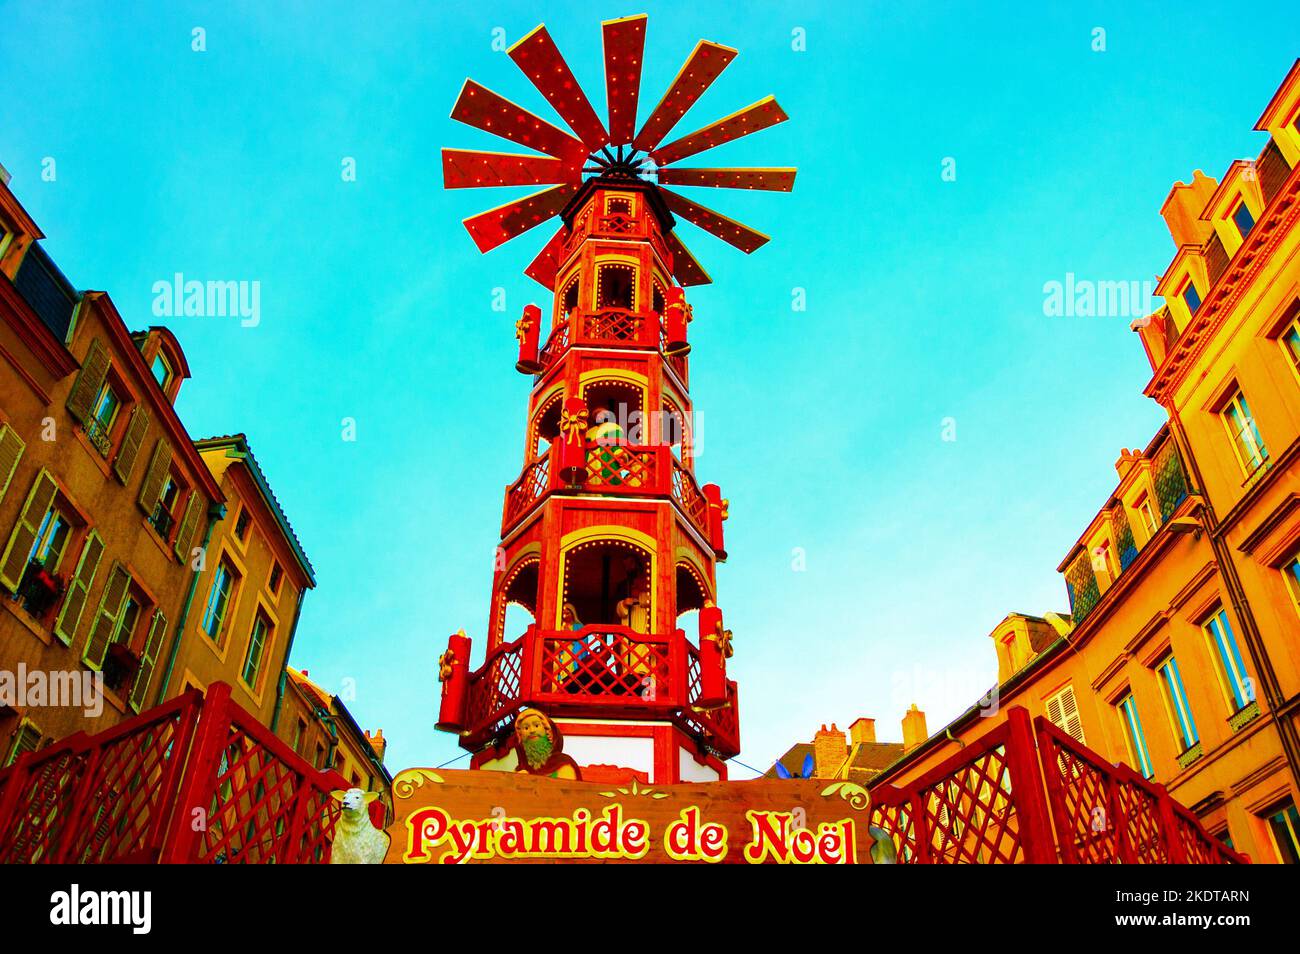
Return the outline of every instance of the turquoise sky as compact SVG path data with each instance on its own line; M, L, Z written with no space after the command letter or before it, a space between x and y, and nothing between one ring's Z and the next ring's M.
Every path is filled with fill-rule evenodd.
M793 120L710 154L708 164L799 166L794 194L692 194L775 238L749 258L684 223L681 233L716 280L694 294L692 393L704 419L700 478L720 483L732 504L719 598L736 639L745 762L760 768L825 722L876 716L881 739L899 739L898 718L915 700L938 729L995 678L989 631L1008 613L1067 609L1056 566L1114 485L1120 448L1146 444L1162 417L1140 391L1150 372L1127 318L1045 318L1042 286L1056 280L1150 281L1175 251L1157 211L1173 182L1259 152L1264 138L1250 129L1300 48L1294 3L1141 5L862 4L546 3L231 3L214 12L196 4L46 2L0 2L0 157L56 260L77 287L107 290L132 328L151 324L152 284L172 276L261 282L261 324L216 318L169 318L194 370L178 404L193 437L244 430L318 571L319 588L307 598L292 661L335 692L355 679L357 721L386 730L392 767L439 764L459 754L452 738L433 731L437 659L448 633L463 626L481 649L504 486L518 475L528 380L514 371L513 323L523 305L546 294L521 273L545 237L540 230L482 257L458 222L517 193L443 192L440 146L515 149L447 118L463 79L471 76L559 124L540 96L492 42L496 27L512 42L543 20L603 116L599 18L650 13L642 120L700 37L737 47L742 53L676 130L682 134L773 92ZM356 442L341 440L343 418L357 420ZM357 181L341 180L343 158L356 159ZM791 310L793 288L806 289L807 311ZM191 50L193 28L206 30L206 52ZM491 310L495 288L505 289L507 313ZM956 160L956 181L941 178L946 156ZM1093 51L1093 28L1105 29L1105 52ZM956 441L943 441L944 418L955 419ZM47 156L58 178L41 179Z

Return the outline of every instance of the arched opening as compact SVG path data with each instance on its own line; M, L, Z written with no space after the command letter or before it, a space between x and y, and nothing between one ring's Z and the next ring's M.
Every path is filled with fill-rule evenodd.
M666 307L666 300L664 291L662 286L658 279L654 279L652 286L652 297L651 308L659 317L661 321L664 319Z
M699 610L703 608L705 600L709 598L707 585L696 567L686 561L679 561L675 569L675 587L676 599L675 614L676 626L689 632L696 628L694 620Z
M609 196L606 202L606 214L611 215L621 215L630 216L632 213L632 202L630 196Z
M651 589L652 560L650 554L640 546L621 540L594 540L576 545L565 554L563 604L572 608L572 617L561 628L570 629L594 625L623 625L639 633L649 633L652 620Z
M528 447L530 460L543 454L554 441L558 438L563 400L563 391L558 391L544 401L534 416Z
M633 265L621 263L606 263L598 266L597 301L597 310L614 309L635 310L635 286L636 270Z
M512 641L522 635L528 627L536 621L540 561L534 556L525 560L511 569L499 593L498 628L502 641Z
M560 305L557 317L557 324L569 314L571 310L578 307L579 299L579 274L574 274L567 283L558 297Z
M656 423L658 428L657 437L657 443L669 445L675 457L679 460L685 460L684 454L689 444L686 438L685 418L681 411L672 401L665 399L663 403L663 407Z
M597 436L616 442L641 445L646 439L643 417L644 413L642 388L633 382L616 380L593 380L582 385L582 396L586 401L593 430L601 425L600 435L590 435L593 439ZM610 427L603 425L612 425L617 428L617 433Z

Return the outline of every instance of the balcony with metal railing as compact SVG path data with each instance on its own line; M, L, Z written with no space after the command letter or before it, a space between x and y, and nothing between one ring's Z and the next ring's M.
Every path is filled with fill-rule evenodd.
M735 682L727 681L727 705L709 710L695 708L701 693L699 651L679 628L667 635L640 634L625 626L593 624L577 630L545 630L531 625L520 638L491 649L483 665L469 675L462 743L469 747L481 747L506 732L520 708L537 705L553 716L595 718L613 714L673 722L725 759L739 753L737 708L738 698Z

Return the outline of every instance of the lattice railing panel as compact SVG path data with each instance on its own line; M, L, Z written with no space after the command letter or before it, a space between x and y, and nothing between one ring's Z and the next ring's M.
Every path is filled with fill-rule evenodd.
M75 825L77 833L66 858L75 863L102 863L134 856L146 850L171 808L163 787L164 777L178 753L178 736L187 713L180 711L170 718L141 727L104 745L92 770L89 805Z
M624 444L604 444L596 443L588 447L586 487L594 489L608 488L652 489L656 486L657 470L656 463L658 455L655 449Z
M528 464L522 474L510 488L508 493L505 520L508 525L525 512L539 499L543 496L549 487L551 454L545 453Z
M521 698L522 680L522 659L526 639L521 638L513 643L501 646L477 673L471 675L466 712L466 726L487 728L490 735L506 727Z
M639 340L644 317L640 314L622 309L609 309L604 311L583 313L583 336L592 340L618 342L635 342Z
M1061 784L1060 793L1064 817L1058 814L1057 839L1069 837L1081 863L1092 864L1115 863L1119 861L1117 831L1112 820L1109 790L1109 773L1078 753L1062 747L1053 746L1052 752L1042 751L1043 764L1056 773ZM1065 826L1061 824L1062 817L1068 820Z
M1000 746L985 753L950 776L924 790L921 794L932 859L936 863L1012 863L1023 860L1015 802L1010 798L1011 786L1005 748Z
M671 690L670 647L666 641L649 639L621 629L608 631L587 627L570 635L549 636L542 640L540 676L540 690L544 693L565 693L583 698L640 696L650 702L662 700Z
M37 863L50 861L52 852L63 834L70 817L70 802L85 769L88 752L63 749L43 752L28 765L28 776L15 782L19 787L19 797L9 818L0 820L0 863Z
M568 317L563 317L559 325L554 328L547 341L539 353L539 362L545 370L568 349L570 342L570 323Z
M206 826L200 838L197 861L201 863L282 863L288 859L289 837L299 776L277 756L253 739L238 726L232 725L217 770L215 788L206 807Z
M894 843L897 862L903 864L916 863L917 851L915 827L913 823L911 807L907 802L897 803L889 803L873 797L871 809L870 825L886 832Z
M1170 860L1164 841L1157 796L1130 782L1120 782L1116 788L1117 796L1124 815L1125 836L1136 862L1147 864L1167 864Z
M695 526L707 536L708 532L708 502L698 488L692 474L674 456L673 468L672 496Z

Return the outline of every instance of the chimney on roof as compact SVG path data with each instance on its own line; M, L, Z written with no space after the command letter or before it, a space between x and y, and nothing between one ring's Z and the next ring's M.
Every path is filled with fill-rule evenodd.
M382 763L384 759L386 748L386 741L384 738L382 729L378 729L373 735L367 730L365 732L365 739L375 753L379 761Z
M1195 170L1191 184L1179 182L1174 185L1165 201L1161 211L1176 246L1203 245L1213 230L1213 226L1201 217L1218 185L1217 180L1207 176L1200 170Z
M928 739L929 735L927 730L925 714L913 703L902 719L902 728L904 751L910 751L920 745Z
M1134 465L1142 460L1142 453L1137 450L1132 450L1124 448L1115 464L1117 472L1121 481L1123 480Z
M853 722L849 727L851 744L876 743L875 719L863 717Z
M835 777L848 755L848 745L844 734L833 722L829 730L824 723L813 738L814 760L814 776L821 778Z

